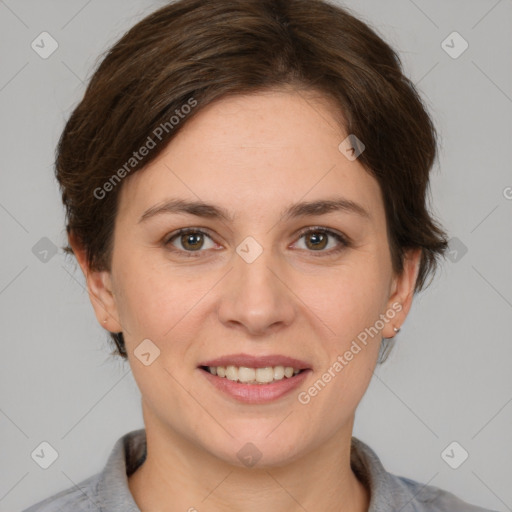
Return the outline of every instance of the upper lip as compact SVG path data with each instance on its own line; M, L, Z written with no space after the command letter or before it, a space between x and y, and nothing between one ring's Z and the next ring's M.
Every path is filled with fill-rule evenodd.
M262 368L276 366L292 367L296 369L309 369L310 367L306 362L298 359L282 355L274 354L276 355L256 356L242 353L238 354L225 355L218 358L205 361L199 364L199 366L210 366L214 367L231 365L239 367L242 366L252 368Z

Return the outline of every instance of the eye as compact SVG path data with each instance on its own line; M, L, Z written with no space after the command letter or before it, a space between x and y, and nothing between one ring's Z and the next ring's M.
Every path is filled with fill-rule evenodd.
M341 251L346 248L351 246L349 239L341 234L329 229L320 227L312 227L302 230L299 234L299 240L305 237L305 250L309 252L316 252L315 256L327 256ZM195 257L199 256L203 249L211 249L216 246L209 234L202 229L196 228L183 228L172 234L164 241L164 245L174 252L187 257ZM324 250L329 244L330 237L335 240L334 248L330 250ZM205 237L211 241L210 247L205 246ZM182 247L177 247L178 243Z
M184 228L172 235L164 242L165 246L174 245L173 241L176 239L176 242L180 244L182 248L170 249L174 252L178 252L187 256L193 257L197 255L190 253L199 252L204 248L205 235L208 239L212 240L210 236L205 231L194 228ZM213 247L205 247L207 249Z
M300 232L299 236L300 236L299 240L305 237L305 243L306 249L310 252L318 252L321 254L314 254L314 256L324 256L337 253L350 246L349 240L341 234L326 228L318 227L312 227ZM328 246L329 238L333 238L336 242L333 249L325 251L324 249Z

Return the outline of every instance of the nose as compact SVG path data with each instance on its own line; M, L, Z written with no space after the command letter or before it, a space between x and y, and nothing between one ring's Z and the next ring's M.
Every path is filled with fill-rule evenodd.
M291 289L285 266L279 264L278 258L274 258L270 250L264 250L254 261L237 253L234 257L233 269L225 276L224 290L221 296L218 310L219 320L229 328L236 328L254 336L263 336L271 334L290 325L296 314L295 297Z

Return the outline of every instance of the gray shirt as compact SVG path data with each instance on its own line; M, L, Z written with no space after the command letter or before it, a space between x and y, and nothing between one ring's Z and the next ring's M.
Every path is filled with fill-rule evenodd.
M79 483L77 487L72 487L47 498L24 510L26 512L140 512L129 490L128 478L146 458L146 441L145 428L129 432L118 439L113 448L104 469L100 472ZM369 446L352 436L351 455L351 466L356 474L369 487L371 499L368 512L494 512L466 503L453 494L433 486L428 486L406 478L394 475L386 471L376 454Z

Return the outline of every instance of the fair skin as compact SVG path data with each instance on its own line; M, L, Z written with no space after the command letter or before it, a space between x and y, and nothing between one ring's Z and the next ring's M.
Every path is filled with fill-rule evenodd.
M111 272L89 271L81 248L71 236L70 241L87 280L90 296L99 323L111 332L124 331L130 367L140 389L148 447L147 461L129 478L129 488L141 511L181 511L192 510L260 512L317 510L363 512L368 510L370 494L350 468L350 444L356 409L366 390L376 365L381 337L394 337L393 327L401 327L411 306L421 252L409 252L402 275L393 274L383 201L378 184L357 159L351 162L337 148L346 135L333 116L333 106L318 98L288 91L274 91L244 96L228 97L206 107L190 120L155 161L123 182L115 227ZM245 404L220 392L200 373L199 362L239 352L255 355L281 354L307 361L312 370L300 388L268 404ZM298 393L309 389L365 329L372 325L398 302L402 307L371 341L308 404L298 402ZM222 207L235 217L233 221L176 213L159 214L139 223L142 213L170 198L200 201ZM286 219L280 216L292 203L345 197L366 209L368 218L350 211L334 211L326 214ZM143 339L150 339L160 349L160 356L148 367L135 358L134 351ZM352 240L347 248L330 235L326 244L316 248L314 236L323 233L318 229L303 237L298 231L317 226L340 233ZM264 249L260 256L249 264L235 250L250 235ZM255 467L245 467L236 454L249 441L263 454ZM207 232L198 241L180 235L164 246L170 235L185 226Z

